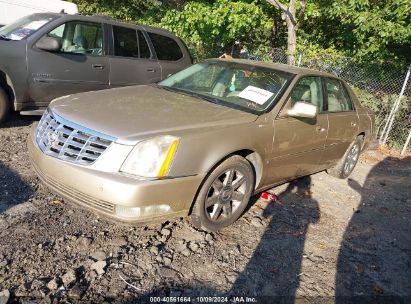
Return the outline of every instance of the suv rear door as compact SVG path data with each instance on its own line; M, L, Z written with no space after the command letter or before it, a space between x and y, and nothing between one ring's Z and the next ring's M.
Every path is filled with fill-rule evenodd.
M191 56L183 42L179 39L172 35L165 32L156 32L152 31L147 31L147 33L150 38L153 47L162 69L162 79L166 78L171 75L191 65L192 64L192 60Z
M127 27L127 26L110 25L112 36L111 34L112 42L110 45L110 56L109 60L110 64L110 87L114 87L153 83L161 80L161 68L151 51L145 35L141 29L134 26Z
M105 89L108 88L108 78L109 74L108 63L108 59L105 54L104 43L104 27L102 23L76 20L72 20L59 25L44 35L60 40L62 46L59 52L50 52L38 49L35 45L37 40L28 46L27 57L29 92L29 100L34 101L37 106L45 106L54 98L65 95L80 92Z

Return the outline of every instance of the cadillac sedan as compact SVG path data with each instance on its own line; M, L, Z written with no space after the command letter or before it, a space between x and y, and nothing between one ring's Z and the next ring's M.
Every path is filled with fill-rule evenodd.
M190 215L194 225L205 230L216 231L231 224L241 216L249 202L251 195L290 180L324 170L339 178L346 178L353 170L361 153L371 141L373 132L373 114L361 106L353 92L345 82L332 75L312 70L277 64L237 60L212 59L192 66L155 85L145 85L78 94L59 98L53 101L38 124L33 127L28 143L31 160L38 175L50 188L68 200L118 221L143 222Z

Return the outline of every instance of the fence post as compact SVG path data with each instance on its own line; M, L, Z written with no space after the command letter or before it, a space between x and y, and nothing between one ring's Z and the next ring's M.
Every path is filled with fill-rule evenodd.
M383 131L380 137L380 141L383 137L382 143L381 141L379 142L385 145L388 138L388 136L392 128L393 123L395 119L395 115L398 109L405 91L410 75L411 69L411 64L410 64L400 93L398 98L395 102L391 110L386 123L384 127Z
M411 128L410 131L405 143L401 152L401 155L405 155L404 154L410 142L411 138Z
M298 57L298 61L297 66L300 67L302 58L302 53L300 53Z

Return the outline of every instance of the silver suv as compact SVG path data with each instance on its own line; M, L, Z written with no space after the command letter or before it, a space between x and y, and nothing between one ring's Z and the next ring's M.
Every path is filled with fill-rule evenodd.
M104 16L89 16L47 13L28 16L0 29L0 122L5 120L10 110L20 111L21 114L40 114L52 100L57 97L80 92L98 90L116 87L152 83L157 82L183 69L192 64L192 58L186 46L182 40L164 29L121 23Z

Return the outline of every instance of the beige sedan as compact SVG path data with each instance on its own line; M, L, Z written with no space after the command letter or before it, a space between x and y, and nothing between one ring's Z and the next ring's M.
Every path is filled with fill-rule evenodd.
M119 221L142 222L190 215L195 226L212 232L231 224L242 215L252 194L296 178L324 170L337 177L346 178L354 168L360 154L371 141L374 115L361 106L351 89L341 80L332 75L285 65L239 60L207 60L184 70L155 85L134 86L68 96L54 100L37 125L33 127L28 143L30 155L36 172L49 187L68 200Z

